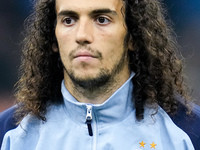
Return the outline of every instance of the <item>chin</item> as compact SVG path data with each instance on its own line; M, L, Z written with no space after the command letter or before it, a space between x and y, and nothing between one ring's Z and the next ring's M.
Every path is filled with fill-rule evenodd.
M71 79L74 84L79 86L83 88L89 89L90 88L95 88L95 87L97 88L101 86L105 86L103 85L107 84L111 77L109 73L108 75L108 72L105 73L101 72L95 75L93 74L95 73L89 74L78 74L76 75L72 73L73 74L69 74L70 79Z

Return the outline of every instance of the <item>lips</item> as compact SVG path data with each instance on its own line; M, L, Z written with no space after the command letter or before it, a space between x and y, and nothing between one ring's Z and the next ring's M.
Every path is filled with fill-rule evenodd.
M98 57L93 54L87 51L79 51L74 54L74 58L85 57L97 58Z

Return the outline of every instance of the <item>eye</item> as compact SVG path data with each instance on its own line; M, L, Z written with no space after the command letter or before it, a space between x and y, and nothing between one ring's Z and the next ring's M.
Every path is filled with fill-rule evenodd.
M71 26L75 24L76 20L75 19L70 17L67 17L63 19L62 22L67 26Z
M96 20L97 23L101 25L106 25L110 23L110 20L105 17L98 17Z

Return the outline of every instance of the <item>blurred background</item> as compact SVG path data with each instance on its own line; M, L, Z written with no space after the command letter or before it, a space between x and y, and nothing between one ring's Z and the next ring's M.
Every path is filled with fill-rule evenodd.
M29 0L0 0L0 112L9 107L13 105L15 99L13 95L14 91L14 86L18 79L18 70L20 63L20 58L21 52L20 43L22 39L23 23L27 16L31 13L32 9L32 5ZM181 47L181 52L184 58L184 61L186 65L184 69L187 78L187 82L193 90L193 94L196 103L200 105L200 48L200 0L194 0L190 1L186 0L165 0L163 1L168 11L168 17L171 18L177 37L178 42Z

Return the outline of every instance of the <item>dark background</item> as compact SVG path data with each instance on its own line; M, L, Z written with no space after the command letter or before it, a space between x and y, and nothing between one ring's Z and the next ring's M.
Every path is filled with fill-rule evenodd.
M32 9L32 5L30 0L0 0L0 112L9 107L13 105L14 99L13 95L14 91L14 86L17 81L18 77L18 70L20 62L20 54L21 56L20 47L20 43L22 39L23 23L26 18L30 13ZM187 82L193 90L193 94L196 103L200 104L200 91L199 93L200 85L200 23L200 0L164 0L163 4L164 2L168 11L168 17L172 19L174 29L177 34L177 40L181 47L181 52L184 58L184 61L186 65L184 69L187 78Z

